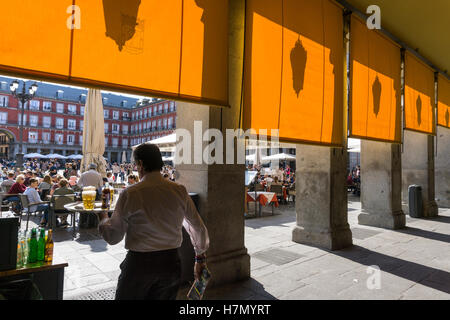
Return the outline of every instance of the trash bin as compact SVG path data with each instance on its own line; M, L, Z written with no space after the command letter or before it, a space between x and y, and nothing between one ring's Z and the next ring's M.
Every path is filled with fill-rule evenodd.
M182 285L188 284L194 280L193 271L195 260L195 252L189 235L183 226L182 230L183 234L183 241L181 246L179 249L179 254L181 262L181 268L182 272L181 277L181 281ZM198 207L199 201L199 195L196 193L189 193L189 194L195 205L198 211L199 205Z
M419 218L424 216L423 211L422 186L418 185L411 185L408 187L409 205L409 213L410 217Z

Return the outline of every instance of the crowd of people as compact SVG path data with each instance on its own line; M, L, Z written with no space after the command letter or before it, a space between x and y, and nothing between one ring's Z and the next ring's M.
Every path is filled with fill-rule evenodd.
M255 183L260 184L264 186L267 191L273 185L279 185L284 186L290 189L295 189L295 173L288 164L282 164L279 168L275 169L271 169L265 168L260 165L249 165L247 169L250 171L257 171L257 174L255 178Z
M54 195L60 195L73 194L81 191L84 186L95 186L97 190L98 200L100 196L101 188L106 184L120 183L125 187L135 184L139 182L136 165L129 163L124 164L112 163L106 162L107 171L106 177L102 177L97 171L97 167L94 163L89 165L89 170L83 173L80 172L81 161L77 160L64 162L56 160L35 160L26 161L22 170L14 166L16 161L0 160L0 187L2 192L10 196L4 197L3 201L10 202L15 215L21 215L22 210L29 210L22 207L19 195L23 194L27 196L28 202L34 204L28 209L32 212L42 212L41 226L46 226L48 222L49 206L47 199ZM162 177L175 182L175 170L172 166L166 165L161 170ZM67 215L62 215L57 223L58 226L67 227Z

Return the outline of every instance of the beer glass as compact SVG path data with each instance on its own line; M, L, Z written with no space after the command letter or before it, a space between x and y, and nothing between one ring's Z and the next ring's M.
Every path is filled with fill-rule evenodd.
M85 210L93 210L94 208L95 201L96 195L96 191L88 190L82 192L83 205Z

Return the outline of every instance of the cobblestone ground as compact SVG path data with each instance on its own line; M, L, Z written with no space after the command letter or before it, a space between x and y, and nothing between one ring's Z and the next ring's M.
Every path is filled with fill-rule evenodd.
M261 218L246 219L245 244L251 257L251 278L245 281L209 289L205 295L205 299L450 299L450 209L439 209L439 217L432 219L414 219L407 216L407 228L396 231L357 225L357 216L360 210L360 203L358 198L349 197L349 223L352 230L354 246L340 251L329 251L314 247L298 244L291 241L292 230L295 225L295 210L293 204L283 205L275 211L275 215L271 217L271 209L266 209ZM119 266L125 255L124 242L111 247L99 237L96 229L81 229L76 239L72 240L72 228L55 230L55 263L68 261L69 265L65 271L64 299L112 299L119 274ZM185 298L185 290L180 290L179 299Z

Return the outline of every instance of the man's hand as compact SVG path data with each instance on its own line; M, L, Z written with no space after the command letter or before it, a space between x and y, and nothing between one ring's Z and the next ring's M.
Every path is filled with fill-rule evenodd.
M196 262L194 266L194 277L196 280L200 280L203 269L206 267L206 262L200 262L202 263Z

